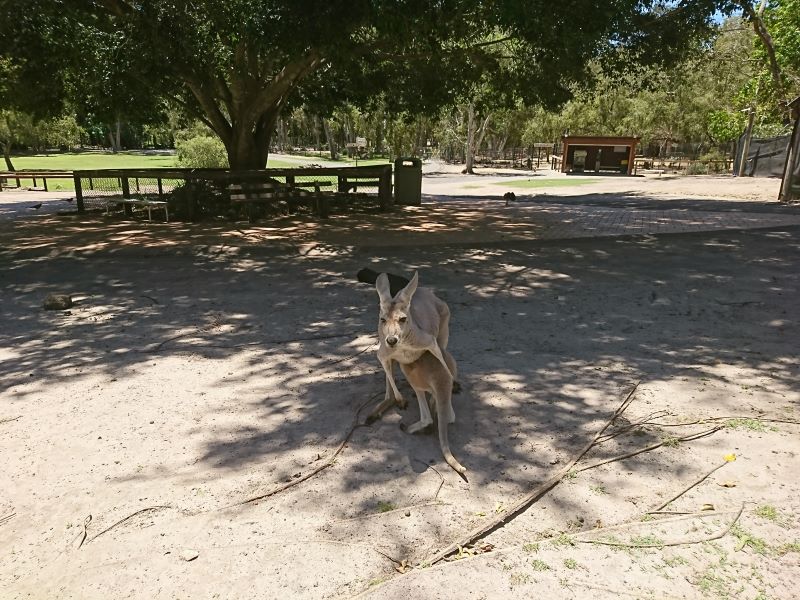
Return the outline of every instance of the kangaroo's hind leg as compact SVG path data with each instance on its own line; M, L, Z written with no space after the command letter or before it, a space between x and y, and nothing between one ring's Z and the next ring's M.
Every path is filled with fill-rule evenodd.
M420 412L420 419L418 422L414 423L408 427L407 432L413 434L422 431L433 423L433 419L429 407L425 392L421 390L415 390L417 396Z

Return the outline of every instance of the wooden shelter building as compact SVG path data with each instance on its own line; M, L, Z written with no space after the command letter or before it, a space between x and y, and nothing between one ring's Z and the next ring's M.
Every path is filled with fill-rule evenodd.
M562 172L568 173L603 172L610 172L629 175L633 175L635 153L640 137L600 136L568 136L562 136Z

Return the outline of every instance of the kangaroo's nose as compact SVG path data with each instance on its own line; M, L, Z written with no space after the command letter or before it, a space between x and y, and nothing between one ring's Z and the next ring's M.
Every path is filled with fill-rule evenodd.
M398 337L393 335L391 336L387 336L386 341L387 342L389 346L395 346L398 341Z

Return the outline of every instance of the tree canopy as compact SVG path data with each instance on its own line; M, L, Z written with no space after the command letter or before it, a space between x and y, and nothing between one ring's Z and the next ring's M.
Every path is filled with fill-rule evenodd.
M475 90L488 85L493 106L511 105L518 100L531 105L556 106L570 98L575 85L592 80L591 63L611 70L675 59L710 30L715 11L732 12L733 3L708 0L661 2L650 0L610 0L604 3L501 0L331 0L324 2L297 0L0 0L0 55L18 75L14 93L4 93L15 105L38 104L37 94L58 98L61 89L72 86L73 95L112 112L133 111L152 104L153 98L169 98L210 127L224 143L232 168L261 168L266 164L269 142L281 112L302 105L323 116L344 102L363 107L379 102L388 112L431 115L444 105L473 100Z

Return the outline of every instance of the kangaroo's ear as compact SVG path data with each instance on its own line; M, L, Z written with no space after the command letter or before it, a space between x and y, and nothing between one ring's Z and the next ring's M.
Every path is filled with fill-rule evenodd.
M399 302L406 304L410 303L411 300L417 288L418 284L418 272L415 272L410 282L398 293L396 297Z
M381 305L391 303L392 299L390 291L390 286L388 276L386 273L380 273L376 280L376 290L379 296Z

